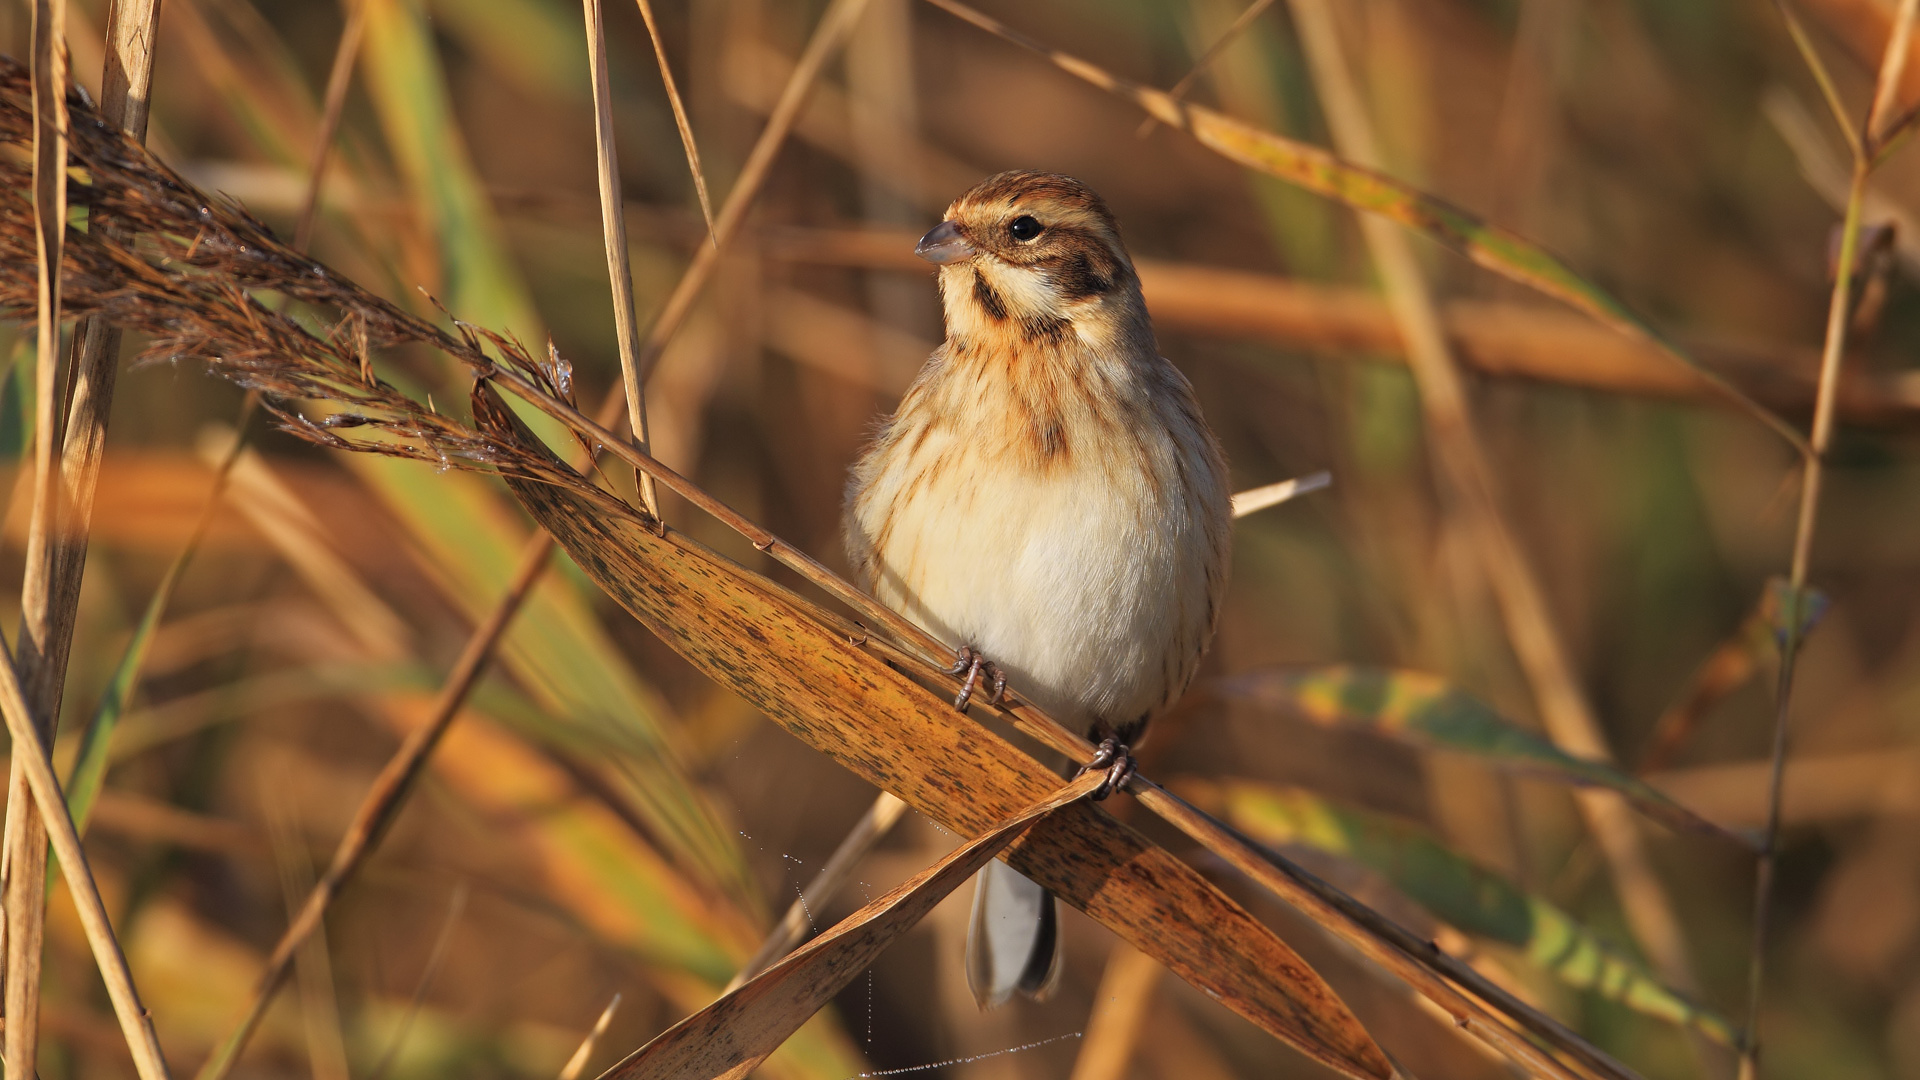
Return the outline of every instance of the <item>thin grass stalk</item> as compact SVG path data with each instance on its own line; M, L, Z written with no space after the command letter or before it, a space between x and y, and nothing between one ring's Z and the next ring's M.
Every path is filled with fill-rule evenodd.
M823 866L807 884L760 946L722 991L722 995L730 993L780 960L798 944L810 927L810 908L825 906L836 896L860 862L900 819L907 805L895 795L883 791L839 844Z
M470 888L463 878L451 893L447 910L407 1007L386 1050L368 1076L368 1080L383 1080L402 1049L444 959L456 928L465 910Z
M1223 51L1235 41L1273 4L1275 0L1253 0L1228 28L1197 58L1188 72L1167 91L1167 96L1177 102L1184 99L1194 83L1211 65ZM1158 119L1150 115L1136 128L1136 138L1145 138L1158 124Z
M644 389L637 359L637 333L627 235L619 175L618 155L613 126L611 90L601 0L583 0L594 105L598 186L615 325L629 425L636 445L644 451L649 445ZM637 473L637 487L643 510L657 521L660 517L658 498L652 478Z
M664 87L682 143L710 239L715 247L719 246L708 188L695 139L682 97L679 91L666 55L663 41L655 19L650 0L637 0L637 4L648 32Z
M1771 925L1786 763L1789 748L1791 696L1804 627L1799 609L1804 599L1824 477L1824 462L1833 434L1836 392L1842 370L1852 309L1852 284L1859 251L1860 225L1870 177L1883 156L1881 140L1899 137L1901 121L1886 122L1897 96L1920 3L1903 0L1878 72L1875 96L1862 132L1855 132L1840 113L1854 158L1824 341L1810 444L1813 452L1805 461L1789 576L1788 604L1794 609L1784 612L1769 769L1766 824L1756 875L1749 957L1747 1040L1739 1061L1740 1080L1756 1080L1760 1050L1759 1023L1766 976L1765 951ZM1816 55L1809 55L1808 63L1824 86L1830 81Z
M382 835L411 788L411 783L472 690L502 636L547 564L555 542L543 532L529 539L513 580L495 609L476 627L442 685L428 722L402 744L362 801L328 868L276 945L242 1020L199 1071L195 1080L222 1080L231 1070L285 978L293 954ZM722 209L715 239L721 246L733 236L766 177L768 167L791 130L808 89L833 51L843 42L865 0L836 0L815 30L802 63L797 65L783 93L782 104L792 103L770 116ZM664 313L654 322L635 365L643 378L650 357L656 360L717 268L717 247L703 247L683 275ZM633 453L626 441L606 430L619 423L627 400L620 385L610 390L600 409L598 426L579 418L602 433L602 446Z
M688 314L713 271L722 250L740 228L753 201L751 195L760 189L823 66L845 41L864 10L868 0L834 0L819 21L741 171L712 228L713 243L699 247L689 267L655 319L641 347L635 364L644 379ZM733 197L743 191L748 198Z
M1891 140L1893 128L1902 122L1892 115L1898 101L1919 5L1918 0L1903 0L1896 15L1881 63L1875 96L1862 131L1861 144L1877 148Z
M371 0L348 0L346 21L337 44L326 87L322 115L310 157L308 174L295 230L293 246L302 253L308 250L316 220L326 170L335 136L339 127L365 29Z
M148 1013L142 1005L124 955L118 943L49 758L48 747L31 712L13 658L0 643L0 709L13 742L12 759L25 774L30 794L41 815L120 1026L141 1080L165 1080L169 1075ZM15 892L44 894L36 879L33 889L19 888ZM22 1076L30 1080L36 1075L30 1061ZM9 1022L9 1033L17 1025Z
M1862 148L1859 134L1855 131L1852 121L1835 85L1811 38L1788 0L1774 0L1774 6L1821 93L1822 97L1855 158L1862 157Z
M295 965L307 1052L307 1063L313 1080L350 1080L327 936L323 927L303 943ZM280 881L282 897L289 918L311 887L313 874L310 858L293 817L292 808L285 803L285 785L263 781L262 792L273 857Z
M1539 713L1554 741L1569 752L1605 761L1611 757L1603 732L1575 677L1564 644L1552 621L1538 577L1500 508L1494 477L1477 432L1472 409L1437 315L1435 304L1405 236L1398 226L1381 218L1363 214L1360 224L1404 339L1426 421L1429 440L1483 560L1512 647L1529 682ZM1634 935L1667 980L1687 992L1697 988L1681 925L1648 858L1631 807L1615 794L1591 790L1577 793L1577 802L1607 861ZM1345 157L1364 167L1379 167L1379 155L1368 118L1343 55L1331 11L1325 0L1291 0L1296 22L1335 139Z
M53 610L57 515L58 425L57 367L61 322L60 271L67 213L66 178L67 145L65 0L34 0L32 22L31 95L33 110L33 197L37 267L36 401L33 499L22 600L21 671L31 697L22 699L21 718L40 717L45 730L33 728L38 743L14 735L4 846L6 935L4 1069L6 1080L32 1080L35 1074L45 909L46 833L29 786L32 770L48 762L33 749L50 742L58 714L60 637L64 621Z
M620 993L615 993L592 1027L557 1076L557 1080L579 1080L600 1038L604 1036L622 999Z

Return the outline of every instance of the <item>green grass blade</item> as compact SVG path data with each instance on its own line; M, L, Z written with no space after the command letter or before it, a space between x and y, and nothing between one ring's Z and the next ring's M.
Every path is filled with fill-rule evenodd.
M81 735L76 758L64 785L70 815L82 836L104 779L115 733L137 688L149 647L173 594L176 583L197 545L191 544L180 553L164 574L102 692L101 698Z
M438 242L441 300L462 319L502 329L529 341L538 340L543 325L505 248L496 217L458 127L444 71L418 0L365 0L369 4L364 57L367 87L386 135L388 148L423 222Z
M1604 941L1570 915L1542 898L1523 892L1444 845L1424 829L1409 822L1339 804L1301 789L1237 781L1205 786L1194 793L1222 808L1230 821L1260 842L1274 846L1297 845L1323 852L1371 870L1438 919L1463 932L1513 947L1531 963L1564 982L1647 1015L1693 1028L1725 1046L1739 1046L1737 1032L1725 1018L1664 985L1644 964Z
M1646 815L1675 829L1716 835L1750 847L1746 841L1696 815L1650 785L1606 763L1570 755L1541 736L1512 724L1484 702L1430 674L1353 665L1335 665L1321 668L1260 670L1218 681L1213 691L1221 696L1276 709L1323 726L1363 730L1426 749L1439 749L1476 756L1494 765L1579 786L1606 788L1621 794Z
M432 8L436 22L468 50L523 89L560 102L573 103L587 100L589 87L583 31L578 11L537 0L489 0L485 4L462 0L434 0Z

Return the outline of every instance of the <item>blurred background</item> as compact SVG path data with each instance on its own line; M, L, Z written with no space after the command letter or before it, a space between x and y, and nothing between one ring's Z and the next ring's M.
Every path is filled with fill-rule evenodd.
M1417 399L1351 212L1230 163L1031 55L912 0L872 0L842 55L829 62L740 237L647 385L655 453L738 509L838 568L844 469L942 334L932 276L909 252L949 200L988 173L1017 166L1073 173L1107 197L1143 270L1163 349L1192 379L1241 489L1329 469L1332 488L1240 521L1229 601L1206 680L1283 665L1366 664L1434 673L1530 728L1538 719L1469 539L1437 492ZM386 841L339 903L234 1075L339 1078L553 1077L616 992L622 1001L587 1076L709 999L823 862L875 793L688 669L570 567L546 580ZM267 953L384 761L420 719L471 625L499 599L530 523L491 479L316 451L257 424L250 446L166 612L118 731L87 843L170 1059L195 1068L241 1012ZM1349 0L1337 21L1390 173L1536 239L1800 425L1808 419L1847 165L1844 146L1775 8L1764 0ZM365 4L365 35L324 189L312 251L340 272L428 316L427 290L463 319L556 345L594 402L619 373L596 194L592 103L581 11L566 0L167 0L161 21L150 146L180 172L292 235L337 43L352 5ZM1466 361L1478 429L1614 756L1707 818L1736 829L1762 825L1776 656L1748 619L1788 560L1800 481L1787 444L1626 341L1423 240L1418 250ZM1810 580L1832 600L1798 667L1777 921L1763 1014L1768 1076L1920 1077L1920 232L1920 156L1909 147L1875 177L1867 224L1894 226L1868 263ZM1639 951L1608 870L1565 789L1456 754L1419 752L1200 688L1147 749L1151 776L1297 786L1432 839L1633 956ZM952 1062L927 1075L1034 1079L1069 1073L1115 939L1070 912L1066 979L1052 1001L979 1014L960 969L968 890L957 893L766 1067L766 1076L829 1079ZM56 761L68 761L163 573L190 540L241 395L186 363L132 368L120 379ZM815 0L663 0L655 12L717 203L726 193L824 6ZM639 10L616 0L606 10L621 176L643 328L706 233ZM1149 86L1172 86L1243 11L1241 0L982 0L1024 32ZM1754 861L1732 845L1643 827L1699 1001L1742 1022ZM1556 976L1527 947L1454 937L1500 978L1651 1078L1730 1075L1732 1057L1666 1020ZM1409 1071L1426 1078L1504 1074L1403 991L1221 866L1199 864L1309 957ZM1172 978L1154 986L1128 1076L1331 1076ZM1330 138L1287 4L1273 5L1210 63L1191 96L1259 126L1324 146ZM51 903L42 1077L133 1075L64 890ZM1895 7L1891 0L1806 0L1799 9L1848 106L1863 111ZM31 393L31 333L1 327L6 573L19 569L31 483L19 483ZM822 927L948 850L956 839L910 813L859 871L859 889L807 912ZM74 75L97 93L105 2L71 2ZM749 566L772 569L750 546L670 499L669 520ZM425 367L408 373L449 408L464 409L466 376ZM27 7L5 5L0 42L26 56ZM1392 911L1408 902L1364 875L1352 886Z

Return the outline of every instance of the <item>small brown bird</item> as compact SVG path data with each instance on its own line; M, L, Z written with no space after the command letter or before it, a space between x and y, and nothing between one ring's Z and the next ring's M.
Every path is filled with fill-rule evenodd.
M1183 374L1160 356L1135 272L1111 214L1099 196L1069 176L1017 170L990 177L956 200L915 251L936 265L948 333L851 473L846 519L851 564L870 592L939 638L961 645L962 709L982 672L1010 681L1027 698L1100 743L1119 783L1131 764L1125 748L1188 687L1214 632L1229 554L1230 499L1225 463ZM983 1008L998 1005L1019 991L1038 998L1050 989L1059 969L1054 900L1038 886L998 861L980 873L966 958L970 986Z

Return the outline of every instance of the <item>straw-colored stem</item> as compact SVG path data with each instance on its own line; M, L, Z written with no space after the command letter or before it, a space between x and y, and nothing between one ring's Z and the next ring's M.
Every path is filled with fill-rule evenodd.
M834 0L820 21L795 67L719 213L712 228L713 243L699 247L690 266L656 318L638 352L636 366L643 380L689 313L715 267L722 250L739 230L753 201L752 196L760 189L824 64L845 41L865 7L868 0Z
M55 598L59 492L57 368L61 326L60 269L67 210L65 174L67 155L65 0L35 0L32 11L33 194L38 274L33 498L22 593L21 675L27 689L21 708L22 717L38 717L47 728L35 732L41 744L49 742L57 719L66 627ZM45 903L46 830L29 789L29 777L35 744L15 733L5 830L6 878L4 896L6 935L4 1066L6 1080L31 1080L35 1076Z
M894 795L883 791L841 842L823 866L808 883L755 953L738 971L721 993L729 993L771 966L794 948L810 927L809 909L822 907L838 894L861 861L898 821L907 805Z
M1361 216L1362 229L1402 334L1426 419L1429 442L1478 551L1515 652L1551 738L1565 750L1602 761L1611 755L1601 728L1577 682L1535 571L1500 510L1494 478L1476 429L1468 399L1426 283L1404 234L1397 226L1378 217ZM1585 790L1576 795L1584 817L1606 858L1635 937L1668 980L1684 990L1696 985L1679 922L1645 852L1643 840L1627 802L1612 793ZM1326 0L1292 0L1295 18L1333 134L1343 156L1365 167L1377 167L1379 155L1368 119L1343 56Z
M142 1004L115 935L50 760L46 743L30 709L13 658L0 645L0 706L14 747L13 760L25 776L32 799L41 814L72 899L141 1080L164 1080L169 1075L149 1016ZM44 894L44 877L30 881L31 891ZM29 1080L36 1075L30 1062L21 1074Z
M1904 74L1909 58L1917 12L1920 12L1920 0L1901 0L1901 5L1895 17L1880 67L1875 96L1859 141L1864 146L1874 146L1887 137L1892 126L1898 123L1896 113Z
M629 425L636 445L645 451L649 443L643 384L637 357L637 333L629 255L613 123L610 81L601 0L583 0L594 105L598 186L615 325ZM637 485L642 507L650 517L659 520L660 512L654 482L644 474L638 474Z
M308 174L294 234L294 248L303 252L308 250L316 220L325 173L335 135L338 129L366 25L370 0L351 0L344 27L338 41L326 88L322 115L310 156Z
M1873 170L1883 158L1881 139L1897 137L1898 120L1888 121L1897 104L1920 6L1915 0L1902 0L1877 73L1874 101L1861 132L1847 132L1854 157L1831 293L1810 439L1811 453L1805 458L1793 549L1790 560L1788 610L1784 612L1781 651L1771 738L1766 823L1756 877L1749 954L1747 1041L1739 1062L1739 1080L1757 1080L1760 1047L1759 1022L1766 973L1765 952L1770 929L1790 729L1791 699L1804 622L1800 608L1806 589L1824 476L1824 461L1832 440L1836 399L1852 315L1854 276L1858 260L1861 219Z
M1803 466L1801 494L1789 575L1789 604L1796 609L1806 585L1824 475L1824 458L1832 437L1833 401L1844 354L1852 300L1852 271L1857 255L1859 227L1871 164L1864 156L1856 161L1843 223L1838 263L1830 303L1811 441L1816 453ZM1782 613L1784 630L1775 699L1767 796L1766 824L1756 875L1749 958L1747 1041L1740 1060L1740 1080L1753 1080L1757 1076L1759 1046L1758 1027L1766 973L1765 950L1770 930L1790 726L1789 718L1795 668L1802 641L1802 620L1797 609Z
M594 1024L558 1075L557 1080L580 1080L599 1040L604 1036L622 999L621 994L615 993Z
M636 0L649 35L666 94L673 114L711 242L715 247L719 246L708 188L692 127L666 55L664 43L656 22L650 0Z

